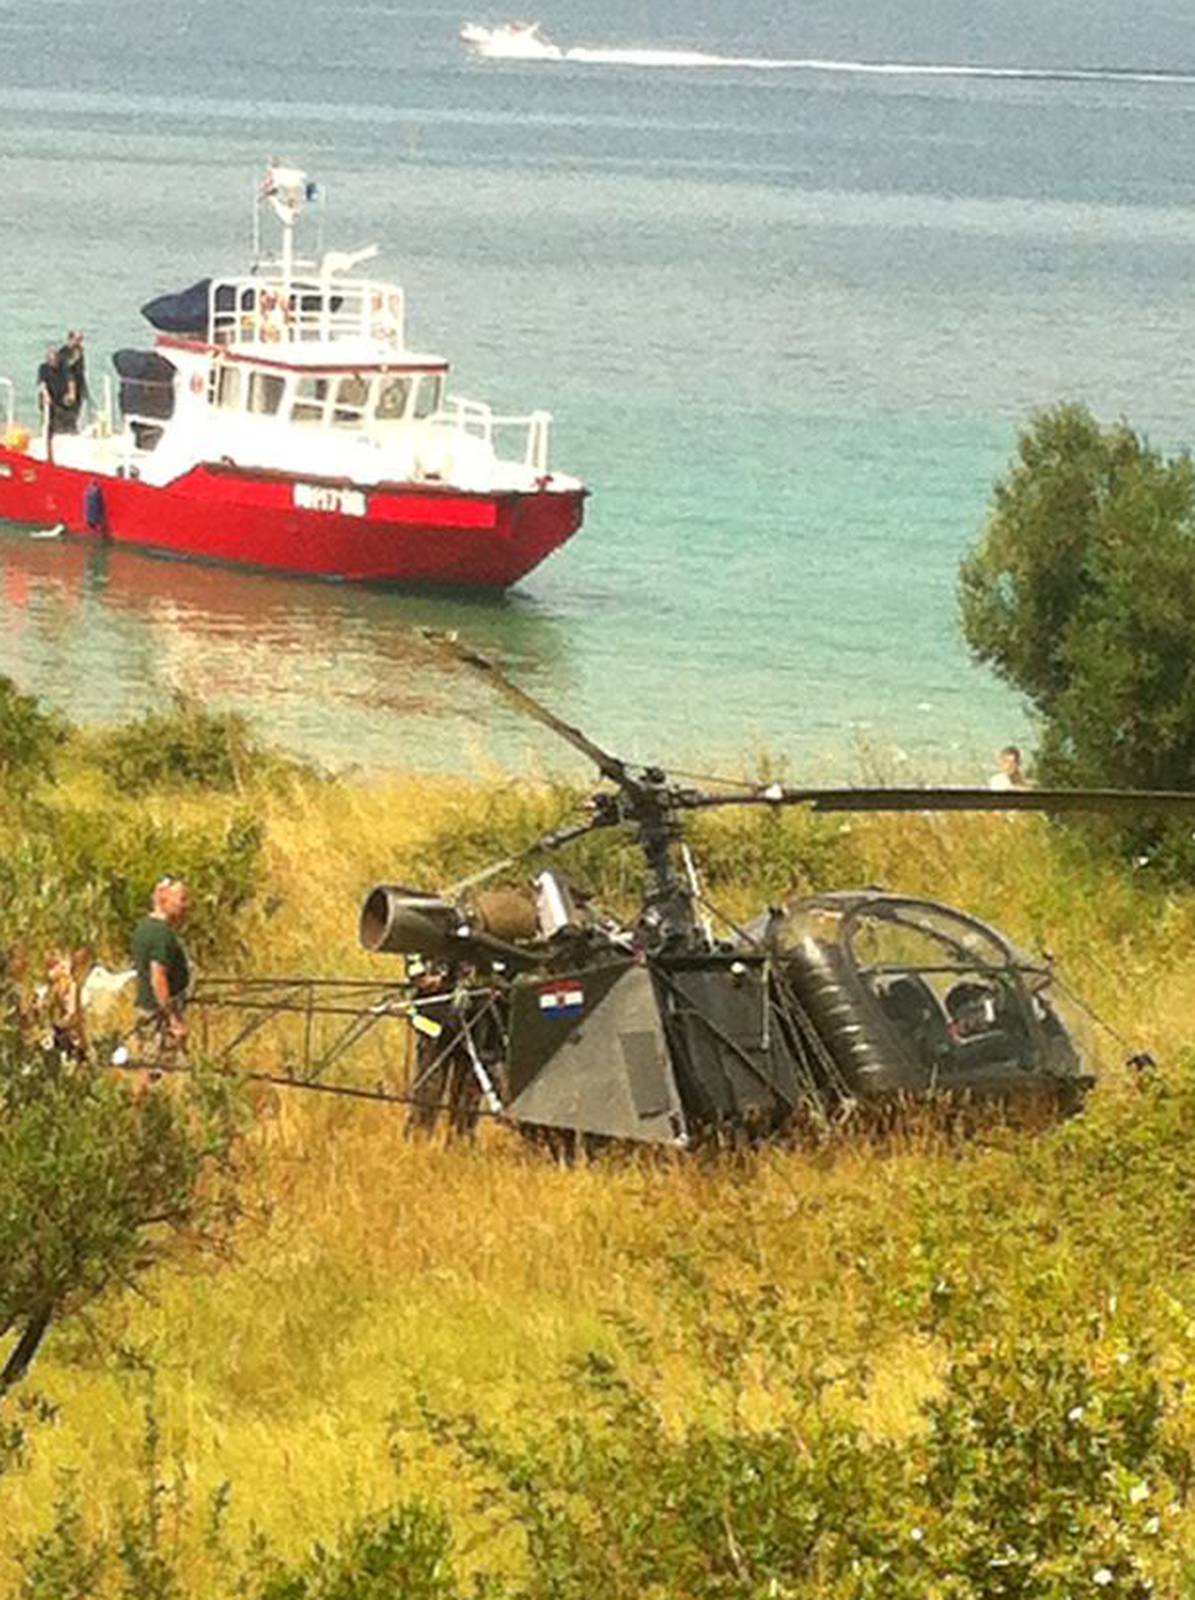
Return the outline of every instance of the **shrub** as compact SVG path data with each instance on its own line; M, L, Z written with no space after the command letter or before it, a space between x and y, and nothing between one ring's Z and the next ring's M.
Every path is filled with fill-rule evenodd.
M262 827L245 812L211 825L151 821L118 808L90 809L55 808L38 819L38 826L25 828L0 855L0 945L32 952L87 944L122 960L130 931L148 903L153 884L166 872L186 878L192 888L194 908L187 941L201 958L218 954L223 961L233 961L247 945L243 921L262 880Z
M168 710L151 712L136 720L94 736L90 742L94 759L122 794L141 794L156 788L231 791L240 788L247 779L287 765L284 759L267 750L255 737L247 720L236 713L211 711L198 700L177 692Z
M51 775L54 751L64 735L65 725L60 717L43 709L34 697L21 693L10 679L0 675L0 788L8 789L26 785L35 778Z
M793 891L812 892L848 881L861 870L849 825L823 819L796 808L777 812L769 810L697 814L687 820L686 831L701 880L711 893L732 890L732 900L757 910ZM394 870L412 883L434 887L449 883L508 855L517 856L545 835L581 820L587 791L560 784L548 786L495 787L469 792ZM637 908L648 885L643 853L630 827L596 831L556 853L542 853L516 865L507 876L522 879L548 865L616 911L625 914Z
M103 1549L88 1536L78 1502L72 1495L57 1503L52 1528L23 1551L20 1600L94 1600L104 1565Z
M942 1396L929 1404L930 1433L924 1448L925 1521L923 1547L927 1564L939 1577L953 1579L960 1594L1055 1597L1059 1600L1103 1587L1114 1594L1150 1600L1163 1520L1188 1492L1193 1464L1188 1450L1167 1434L1168 1401L1148 1350L1095 1351L1084 1361L1065 1349L1024 1337L1004 1343L989 1343L956 1358L948 1371Z
M857 879L863 871L849 823L819 817L802 808L752 809L697 816L687 829L702 878L711 890L748 890L762 910L762 900L776 901L795 893L815 893Z
M292 1568L275 1562L247 1589L253 1600L398 1600L457 1600L460 1592L451 1564L452 1540L448 1521L442 1513L417 1502L406 1502L384 1515L368 1518L350 1530L338 1546L315 1545L306 1559Z
M725 1422L694 1421L671 1429L647 1393L622 1377L606 1359L590 1358L569 1412L517 1441L502 1440L470 1420L430 1419L434 1434L482 1478L486 1504L519 1529L525 1542L525 1576L502 1591L516 1600L638 1600L647 1595L684 1595L687 1600L752 1600L765 1596L817 1595L827 1600L919 1600L928 1593L956 1600L1064 1600L1095 1589L1146 1600L1166 1559L1161 1528L1188 1493L1193 1462L1172 1424L1182 1399L1165 1391L1145 1350L1075 1352L1031 1339L986 1341L950 1360L940 1396L926 1406L927 1429L898 1442L868 1438L797 1378L785 1419L754 1430L734 1411Z

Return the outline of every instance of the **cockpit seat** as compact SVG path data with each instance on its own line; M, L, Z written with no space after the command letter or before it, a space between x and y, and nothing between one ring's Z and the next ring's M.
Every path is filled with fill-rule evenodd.
M932 1067L949 1048L950 1042L945 1019L937 1000L925 978L915 973L908 973L879 980L876 985L876 997L885 1016L900 1034L911 1043L927 1064Z

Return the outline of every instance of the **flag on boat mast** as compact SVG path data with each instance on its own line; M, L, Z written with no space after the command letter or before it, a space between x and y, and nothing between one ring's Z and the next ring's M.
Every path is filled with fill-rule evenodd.
M301 170L272 161L267 168L260 190L260 199L269 202L280 222L290 224L297 220L305 204L315 200L319 193L318 185Z

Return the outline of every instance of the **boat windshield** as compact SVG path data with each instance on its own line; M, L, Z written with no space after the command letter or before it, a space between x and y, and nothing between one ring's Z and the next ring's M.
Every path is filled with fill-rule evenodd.
M397 375L383 378L380 382L374 414L379 421L395 421L405 417L412 388L412 380L409 376Z
M322 377L307 376L297 379L291 413L292 422L302 425L321 425L324 421L331 387L327 379Z
M420 378L413 411L415 418L423 420L441 411L443 394L443 378L439 374L427 373Z
M339 373L282 375L276 371L218 363L213 367L208 384L209 403L220 410L263 417L280 415L300 427L328 427L354 429L426 420L443 408L444 375L431 372L374 373L345 371Z
M332 419L335 426L342 427L360 427L364 422L370 395L370 381L361 374L351 373L338 378Z
M281 404L285 388L285 379L276 374L259 371L251 371L249 378L247 410L251 415L270 416L277 414Z

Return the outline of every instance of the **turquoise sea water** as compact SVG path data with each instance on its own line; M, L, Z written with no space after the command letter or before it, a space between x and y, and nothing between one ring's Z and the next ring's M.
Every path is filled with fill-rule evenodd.
M85 718L111 718L182 687L255 714L275 736L327 760L465 766L486 757L516 767L551 747L411 645L413 623L455 627L512 662L521 681L627 755L737 765L754 750L788 751L794 770L856 772L860 739L893 762L981 777L997 744L1028 733L1016 700L967 661L955 620L954 577L1021 422L1034 406L1072 395L1173 445L1190 439L1191 276L1195 249L1195 34L1176 3L953 1L821 0L781 9L760 0L543 5L539 18L557 43L607 51L603 62L477 62L457 42L461 21L501 22L505 13L367 0L337 8L199 0L154 15L126 1L0 0L0 368L29 390L39 348L75 324L88 330L93 374L107 349L144 340L140 302L244 259L251 185L271 154L305 165L329 192L330 243L378 242L410 296L412 341L453 359L458 389L516 411L546 405L556 416L554 461L593 487L585 532L505 599L450 601L267 578L46 541L0 525L0 669ZM634 65L642 50L698 50L740 65Z

